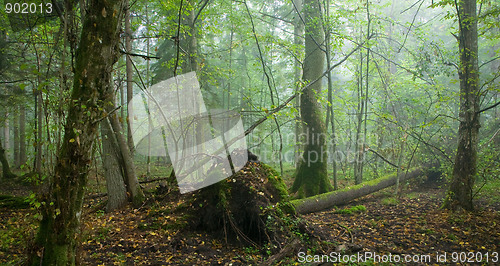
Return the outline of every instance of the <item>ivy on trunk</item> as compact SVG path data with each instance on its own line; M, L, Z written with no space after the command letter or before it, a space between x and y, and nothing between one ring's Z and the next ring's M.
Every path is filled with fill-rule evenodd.
M118 48L121 18L123 13L123 0L90 0L88 5L83 25L80 41L76 55L74 81L70 104L65 126L65 133L62 145L58 153L58 157L53 176L48 177L47 192L43 195L42 210L43 217L35 242L36 246L30 258L33 265L76 265L76 254L85 187L87 181L93 143L96 138L99 122L107 115L104 110L103 103L110 101L113 94L111 81L113 66L118 59Z

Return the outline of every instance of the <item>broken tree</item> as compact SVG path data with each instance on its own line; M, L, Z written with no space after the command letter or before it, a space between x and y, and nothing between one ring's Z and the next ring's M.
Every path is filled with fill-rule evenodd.
M314 212L333 207L333 206L345 204L352 200L372 193L391 186L395 185L397 180L397 174L386 176L351 187L322 194L311 197L291 201L297 212L302 214ZM417 168L399 177L401 182L421 176L425 173L422 168Z

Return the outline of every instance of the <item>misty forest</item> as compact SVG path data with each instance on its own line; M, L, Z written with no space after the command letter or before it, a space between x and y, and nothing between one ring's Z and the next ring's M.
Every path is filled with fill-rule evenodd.
M348 265L459 264L494 265L500 261L500 0L193 0L3 0L0 7L0 265Z

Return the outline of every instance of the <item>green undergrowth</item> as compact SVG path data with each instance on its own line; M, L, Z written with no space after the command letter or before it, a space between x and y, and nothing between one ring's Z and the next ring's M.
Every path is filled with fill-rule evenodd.
M29 207L29 203L27 201L25 197L19 197L8 195L0 195L0 207L3 207L11 209L24 209Z
M478 192L477 197L481 198L487 201L491 204L493 204L500 203L500 178L496 178L498 179L494 179L486 181L487 182L476 181L476 189Z
M399 202L399 200L395 197L386 197L388 198L383 198L381 201L381 202L383 205L394 206L398 204Z
M333 213L340 214L351 214L364 212L366 211L366 207L363 205L357 205L350 208L344 209L342 209L337 210Z

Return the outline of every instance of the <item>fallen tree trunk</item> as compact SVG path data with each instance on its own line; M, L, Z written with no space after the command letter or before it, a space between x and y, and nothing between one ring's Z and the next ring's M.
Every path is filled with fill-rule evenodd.
M396 174L393 174L350 187L306 198L302 199L292 200L291 202L295 207L297 212L303 214L319 211L338 205L345 204L352 200L372 193L391 186L395 185L397 178ZM423 168L417 168L400 176L400 182L410 179L418 177L424 174Z

